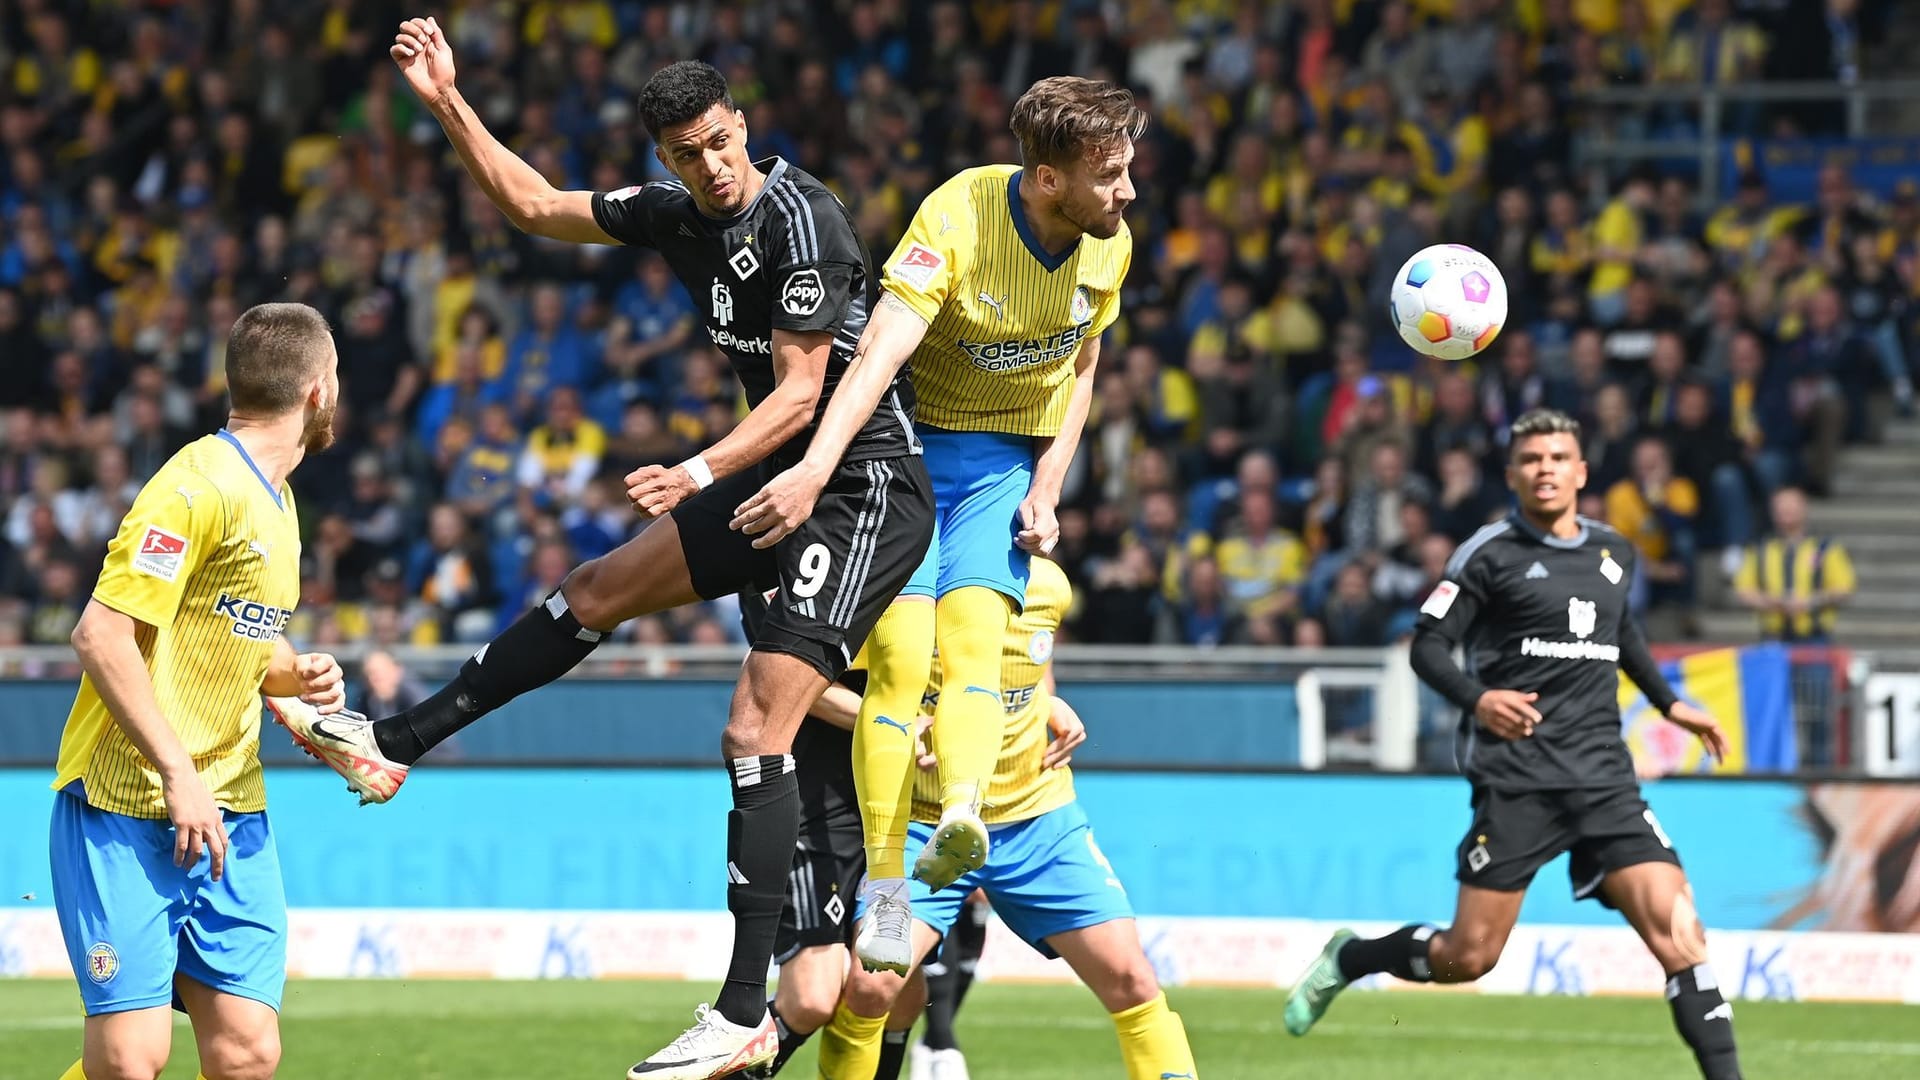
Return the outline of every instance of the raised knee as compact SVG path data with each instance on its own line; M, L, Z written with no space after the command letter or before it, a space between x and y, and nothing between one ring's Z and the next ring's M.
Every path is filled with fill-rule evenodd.
M605 631L613 629L622 619L606 589L601 587L599 571L603 560L595 559L582 564L569 573L561 589L569 610L581 627L593 630Z
M900 977L887 973L872 973L856 970L847 985L845 992L846 1003L849 1011L858 1016L873 1018L887 1015L905 982Z
M118 1045L103 1047L96 1053L89 1053L82 1063L87 1080L157 1080L167 1063L169 1049L140 1046Z
M282 1054L278 1031L270 1030L246 1035L221 1035L201 1048L201 1073L209 1080L272 1080Z
M1143 953L1137 954L1114 966L1098 978L1100 985L1091 987L1108 1012L1119 1012L1142 1005L1159 995L1160 989L1150 962Z
M830 985L800 985L791 1002L782 1004L781 1009L782 1018L790 1030L799 1033L808 1033L820 1030L830 1021L839 1000L838 988Z
M1484 943L1479 943L1462 950L1458 955L1449 957L1453 972L1460 981L1474 981L1486 976L1497 964L1501 954L1500 946Z

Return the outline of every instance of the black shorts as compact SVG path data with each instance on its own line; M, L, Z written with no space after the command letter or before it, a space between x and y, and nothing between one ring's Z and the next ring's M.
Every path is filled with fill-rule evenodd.
M739 505L750 499L775 472L771 465L725 477L672 511L695 592L713 600L750 589L781 591L753 643L753 648L797 655L832 681L847 669L881 615L917 569L932 540L934 505L924 462L918 455L839 464L820 495L810 519L772 549L754 549L751 537L728 527Z
M1615 787L1545 791L1499 791L1475 786L1472 797L1474 816L1470 829L1459 845L1456 878L1462 884L1502 891L1525 891L1538 870L1563 852L1570 853L1569 874L1575 900L1593 898L1611 908L1599 889L1607 873L1651 861L1680 865L1680 859L1635 784Z
M809 813L803 821L790 873L788 891L775 938L775 962L784 964L804 948L825 945L851 945L859 889L866 871L863 828L857 814L822 817Z

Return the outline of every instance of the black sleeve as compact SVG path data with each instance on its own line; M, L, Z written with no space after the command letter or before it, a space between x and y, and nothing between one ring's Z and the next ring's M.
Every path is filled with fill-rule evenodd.
M631 246L655 247L654 211L661 185L651 184L624 188L609 192L595 192L592 197L592 211L596 224L611 237L623 244Z
M1642 629L1630 610L1624 610L1617 634L1620 652L1619 668L1642 691L1648 702L1664 717L1678 699L1653 657ZM1631 562L1625 569L1629 577L1636 571Z
M771 218L769 249L774 262L772 277L774 304L771 325L776 330L809 332L838 329L845 318L857 282L864 280L860 243L843 209L824 192L809 197L785 187L775 193L777 213Z
M1410 654L1411 665L1420 679L1458 707L1471 711L1487 688L1464 672L1453 659L1452 649L1466 639L1487 600L1483 564L1475 552L1448 565L1446 575L1422 603Z

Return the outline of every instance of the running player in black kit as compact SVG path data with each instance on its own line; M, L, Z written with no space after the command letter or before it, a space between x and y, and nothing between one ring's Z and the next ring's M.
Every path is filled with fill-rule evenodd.
M1349 982L1380 971L1417 982L1468 983L1492 970L1519 915L1525 891L1540 866L1569 851L1573 893L1621 911L1663 967L1675 1023L1707 1080L1739 1080L1731 1011L1708 964L1705 937L1680 860L1643 798L1623 739L1617 702L1618 672L1624 671L1666 718L1698 736L1716 759L1725 756L1725 737L1714 718L1676 696L1660 672L1627 605L1636 554L1620 532L1576 515L1577 495L1588 479L1577 422L1556 410L1534 410L1512 424L1507 479L1519 502L1518 512L1479 531L1460 547L1423 607L1411 654L1418 676L1463 710L1461 767L1472 785L1473 821L1458 849L1459 892L1454 920L1446 930L1415 923L1382 938L1363 940L1341 930L1296 983L1285 1007L1286 1027L1304 1035ZM1456 644L1465 648L1466 671L1451 659Z
M844 207L819 181L781 159L749 160L745 120L720 73L700 62L674 63L652 76L637 107L671 180L604 193L559 190L490 135L455 88L452 50L434 19L402 23L390 52L410 87L439 121L473 179L516 226L529 233L581 243L644 245L658 249L705 312L704 328L741 377L752 412L714 446L673 468L645 467L628 476L630 501L653 524L614 552L576 568L561 588L476 653L452 683L413 709L386 720L308 716L289 725L299 742L340 772L368 802L390 799L414 761L481 715L570 671L624 620L696 601L779 585L781 598L756 637L734 696L722 746L733 793L725 866L736 935L729 973L713 1008L698 1009L694 1027L629 1072L634 1080L703 1080L767 1063L777 1051L777 1027L765 1007L766 980L801 812L790 751L796 728L823 690L846 669L878 618L919 564L931 540L934 503L912 424L910 384L898 379L850 445L815 516L802 530L765 549L729 526L741 503L803 455L866 324L877 291L865 250Z

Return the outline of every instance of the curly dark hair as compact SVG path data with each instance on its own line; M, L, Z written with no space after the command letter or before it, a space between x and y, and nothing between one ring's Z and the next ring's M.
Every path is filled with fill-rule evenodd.
M639 95L638 107L642 122L651 137L657 141L662 129L696 119L717 104L723 104L731 111L735 106L725 77L711 65L700 61L680 61L665 67L651 77Z

